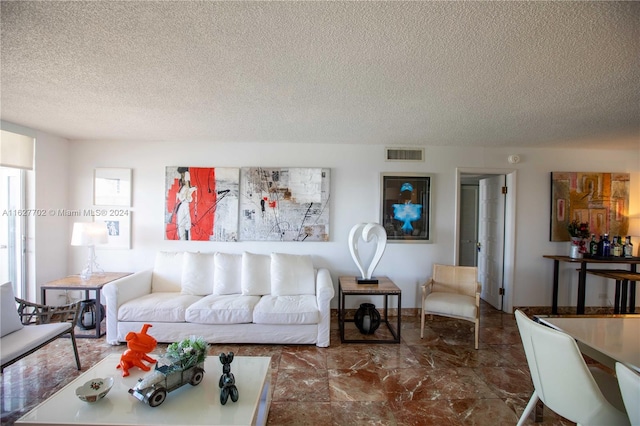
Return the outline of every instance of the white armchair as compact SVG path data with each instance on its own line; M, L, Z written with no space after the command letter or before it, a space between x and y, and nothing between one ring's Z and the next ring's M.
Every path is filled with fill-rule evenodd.
M468 321L475 323L475 349L479 348L479 327L480 319L479 310L480 290L481 286L477 280L477 267L472 267L434 264L432 277L422 286L421 327L421 335L423 339L426 313L430 315L432 320L434 314Z
M8 282L0 286L1 321L0 346L0 372L8 366L34 352L63 335L69 334L78 371L81 367L74 331L74 327L78 320L79 302L61 306L48 306L29 302L15 297L13 291L12 284Z

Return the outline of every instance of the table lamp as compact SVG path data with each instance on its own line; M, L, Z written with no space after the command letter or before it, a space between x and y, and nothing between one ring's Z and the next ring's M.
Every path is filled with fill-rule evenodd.
M71 242L72 246L89 246L89 254L87 266L82 271L80 275L83 280L88 280L94 275L103 274L104 270L101 269L96 262L95 247L96 244L105 244L108 240L108 234L107 227L105 222L76 222L74 224Z

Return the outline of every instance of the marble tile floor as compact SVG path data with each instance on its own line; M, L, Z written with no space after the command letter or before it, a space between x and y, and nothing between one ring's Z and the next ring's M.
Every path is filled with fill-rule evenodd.
M210 356L232 351L238 355L272 356L272 401L268 419L270 425L515 425L529 398L533 389L514 316L497 311L483 303L481 321L480 350L473 350L473 325L468 322L436 317L432 321L428 319L424 339L420 339L420 317L402 317L401 344L340 344L337 320L332 321L331 347L322 349L311 345L210 345ZM47 347L6 368L2 377L2 425L11 425L20 417L80 374L75 368L71 346L67 339L59 339ZM80 355L84 371L110 353L122 353L126 346L109 346L103 339L78 339ZM528 424L555 425L572 425L546 408L542 424L529 419ZM346 329L355 337L362 337L351 322ZM381 327L374 337L379 338L385 334ZM159 345L156 352L162 353L167 345Z

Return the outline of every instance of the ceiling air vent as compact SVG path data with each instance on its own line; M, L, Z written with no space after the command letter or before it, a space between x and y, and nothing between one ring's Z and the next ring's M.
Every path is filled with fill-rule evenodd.
M424 148L386 148L386 161L424 161Z

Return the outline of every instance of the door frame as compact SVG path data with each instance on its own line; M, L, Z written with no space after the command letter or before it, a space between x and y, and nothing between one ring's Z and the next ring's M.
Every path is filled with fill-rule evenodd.
M516 199L516 180L517 170L513 169L483 168L472 168L456 167L455 186L455 204L454 253L453 264L457 266L459 254L460 222L460 199L462 176L466 174L499 175L505 175L508 189L505 201L505 234L503 268L503 286L505 293L503 299L503 311L509 313L513 313L513 298L515 274L515 251Z

